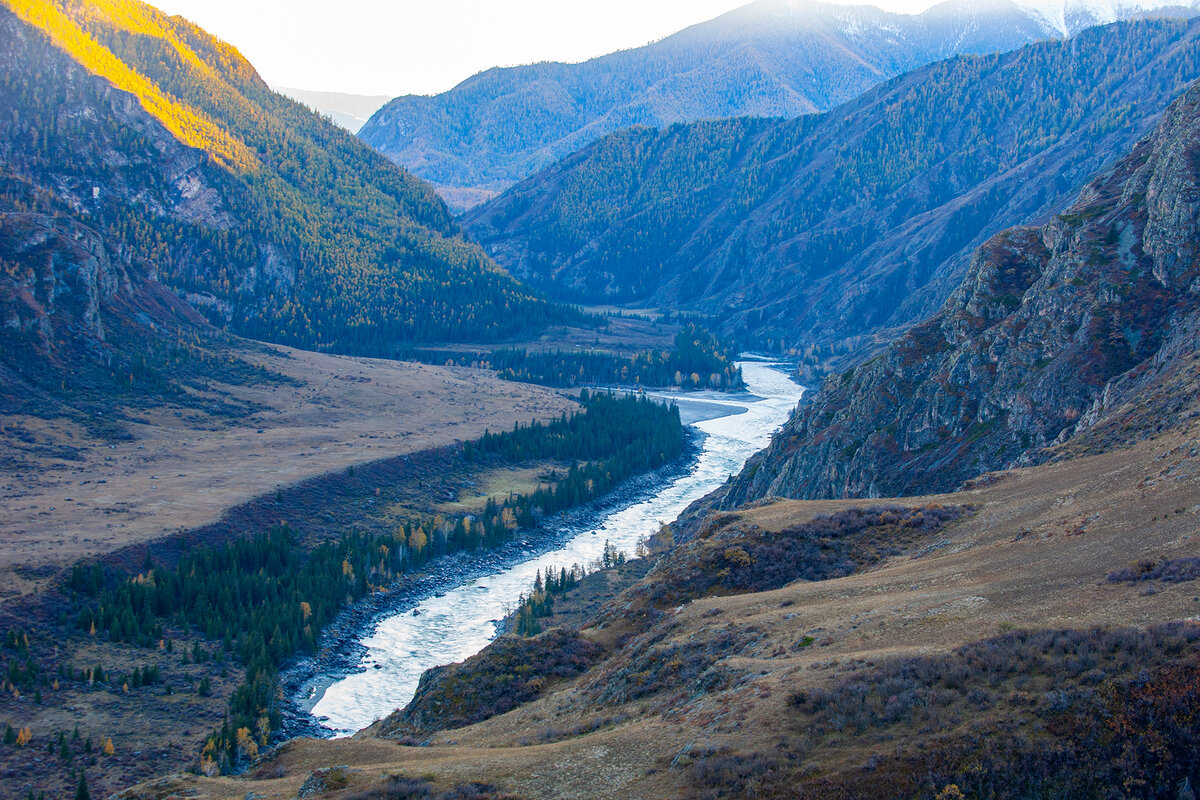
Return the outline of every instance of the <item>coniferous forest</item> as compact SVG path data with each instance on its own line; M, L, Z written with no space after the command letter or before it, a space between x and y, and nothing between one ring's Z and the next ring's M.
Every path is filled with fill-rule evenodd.
M397 580L437 558L455 552L487 550L505 543L520 531L536 527L544 517L600 497L631 476L661 467L682 455L685 442L678 409L638 396L583 391L583 410L547 423L532 422L464 444L462 457L470 462L513 464L550 460L570 464L550 485L529 493L488 499L480 514L432 515L403 521L391 533L353 533L309 547L302 533L284 524L226 544L186 551L171 569L148 562L137 576L122 579L96 564L74 566L68 584L76 599L75 623L80 631L155 650L171 637L203 637L245 669L245 681L231 696L227 722L210 737L202 755L202 769L226 771L243 766L278 728L277 670L296 654L314 652L322 630L343 607L371 593L394 587Z
M734 363L737 356L736 344L731 339L723 338L699 323L689 322L675 335L672 348L641 351L628 356L593 350L571 350L535 351L524 348L508 348L493 350L485 354L414 349L402 351L404 357L435 364L449 364L493 369L502 379L571 388L587 385L661 387L696 389L732 390L743 388L741 369Z

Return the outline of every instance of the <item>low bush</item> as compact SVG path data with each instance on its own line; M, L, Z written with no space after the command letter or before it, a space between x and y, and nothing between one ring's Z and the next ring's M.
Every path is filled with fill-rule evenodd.
M1160 561L1141 560L1135 564L1108 573L1107 580L1113 583L1123 582L1132 583L1157 580L1169 583L1178 583L1191 581L1200 578L1200 557L1178 559L1168 559Z
M872 565L889 556L898 555L971 512L970 507L933 505L917 508L892 506L845 510L773 533L741 521L703 528L696 539L678 548L669 558L662 561L642 590L650 604L661 607L716 594L735 594L766 591L779 588L797 580L818 581L844 576Z
M721 662L738 653L757 638L755 629L727 626L708 628L693 636L672 640L673 626L656 628L626 644L623 649L625 656L617 664L590 680L587 688L596 701L603 704L618 704L670 690L686 696L697 696L721 691L741 682L744 675Z
M346 800L514 800L511 796L493 785L475 782L459 785L445 792L438 792L432 783L424 779L399 776L390 776L380 785L350 795Z
M506 712L539 697L550 681L577 676L598 660L603 651L599 646L575 632L553 629L532 639L505 634L480 653L464 662L429 670L422 677L414 698L407 706L388 717L382 724L382 735L394 738L428 734L434 731L463 727Z
M948 654L858 664L830 686L795 692L789 701L797 717L773 751L744 753L726 749L697 753L690 774L687 797L762 799L808 796L844 800L968 798L986 800L1139 798L1165 800L1187 797L1200 778L1200 625L1176 623L1146 629L1016 632L974 643ZM861 764L836 771L818 770L811 758L827 745L843 753L847 747L864 747Z

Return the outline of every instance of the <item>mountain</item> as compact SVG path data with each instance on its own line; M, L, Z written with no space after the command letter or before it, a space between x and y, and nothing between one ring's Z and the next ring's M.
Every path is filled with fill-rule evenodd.
M372 96L335 92L315 91L277 86L273 90L306 105L352 133L357 133L369 118L373 114L391 98L387 96Z
M1071 34L1090 26L1140 13L1141 5L1070 3L1052 13L1003 0L950 0L918 15L892 14L870 6L837 6L809 0L761 0L652 44L575 64L547 63L485 71L436 96L397 97L373 115L359 133L364 140L400 164L441 187L464 208L486 198L610 132L637 125L661 127L672 123L740 116L789 117L831 109L891 77L956 54L1004 52L1035 41ZM1195 13L1177 8L1164 13Z
M1063 207L1088 179L1150 129L1166 106L1200 73L1200 23L1182 20L1145 20L1090 29L1069 40L1044 41L1003 55L960 56L907 73L828 113L787 120L734 119L614 133L511 189L463 218L467 230L510 272L558 297L686 309L712 315L757 346L807 351L817 344L825 356L880 332L897 332L934 312L961 280L973 249L1002 228L1043 218Z
M119 328L152 333L164 318L214 324L239 334L309 348L356 354L386 354L397 341L492 337L571 315L533 296L465 239L429 186L390 163L353 136L270 89L235 50L178 17L168 17L137 0L6 0L0 7L0 107L0 181L1 304L5 314L5 369L31 370L56 352L103 362L119 350L106 336Z
M732 507L766 496L811 497L872 496L946 490L988 471L1129 446L1187 421L1200 394L1200 264L1194 256L1200 241L1200 86L1194 84L1168 111L1154 132L1104 174L1089 183L1072 205L1043 226L1013 228L997 234L976 252L966 279L935 317L918 325L871 360L828 381L727 488L721 506Z

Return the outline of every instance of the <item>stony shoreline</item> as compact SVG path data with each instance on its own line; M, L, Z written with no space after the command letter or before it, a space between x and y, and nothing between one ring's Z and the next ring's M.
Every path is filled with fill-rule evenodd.
M458 553L435 560L418 575L404 575L392 589L366 597L343 610L320 634L318 653L299 659L281 671L280 682L283 697L280 741L303 737L328 738L336 734L309 713L331 683L347 675L363 671L360 663L368 650L361 642L383 618L411 610L428 598L555 549L583 531L593 528L600 518L616 510L646 500L667 485L691 471L699 457L706 434L689 425L685 453L679 459L655 471L633 477L603 497L547 518L539 528L525 531L523 538L484 553Z

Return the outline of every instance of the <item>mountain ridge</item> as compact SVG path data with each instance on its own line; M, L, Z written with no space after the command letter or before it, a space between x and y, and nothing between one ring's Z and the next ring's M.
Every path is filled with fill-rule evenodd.
M170 288L214 324L238 334L307 348L380 355L402 341L467 338L536 325L552 317L573 317L529 293L465 238L431 188L296 102L272 92L240 53L184 20L130 0L89 0L57 3L46 0L7 0L0 10L9 33L3 41L7 104L17 112L1 121L7 150L3 170L11 190L5 209L19 212L34 194L101 234L109 251L140 260L139 275ZM69 95L77 104L69 116L54 102Z
M974 248L1006 225L1025 223L1060 209L1089 178L1151 128L1160 113L1200 72L1200 28L1195 22L1151 20L1093 28L1070 40L1038 43L1001 55L954 58L907 73L830 112L787 120L729 120L623 131L596 142L464 216L464 225L495 259L531 285L576 302L619 302L686 309L711 315L756 347L806 356L816 347L823 358L860 347L868 337L890 335L934 312L958 283Z
M396 97L376 113L359 133L365 141L449 193L468 189L482 196L501 190L610 132L636 125L658 127L674 123L739 116L793 116L831 109L893 76L955 54L1000 52L1061 34L1045 17L1006 0L989 3L983 10L967 0L950 0L918 15L891 14L870 6L836 6L808 0L802 3L760 0L654 43L574 64L552 62L482 71L442 95ZM1116 6L1102 16L1084 5L1072 4L1078 10L1065 25L1069 32L1139 12L1140 6ZM1158 13L1195 14L1189 5Z

